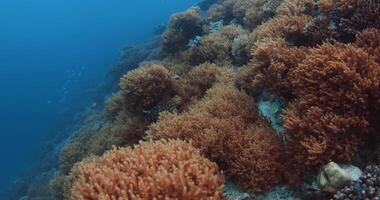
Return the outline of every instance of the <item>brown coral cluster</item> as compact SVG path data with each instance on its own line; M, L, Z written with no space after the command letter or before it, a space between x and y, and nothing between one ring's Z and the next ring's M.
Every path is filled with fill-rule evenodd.
M363 50L352 45L330 44L326 43L316 48L310 49L310 53L295 69L290 76L290 80L296 97L296 99L285 113L285 132L289 137L289 146L295 161L299 166L303 166L307 168L313 168L318 167L332 160L337 161L350 161L357 151L360 144L369 135L370 119L370 108L371 96L379 90L380 72L379 65Z
M176 199L191 200L195 199L204 200L214 200L223 199L223 189L224 179L216 164L213 163L200 155L200 153L189 144L181 141L171 140L167 141L163 140L152 143L150 142L142 142L133 149L129 148L116 148L104 154L100 159L87 163L83 163L79 165L79 172L73 185L71 199L139 199L143 200L148 199Z
M364 30L360 33L357 35L357 39L355 43L355 45L363 49L364 51L368 53L370 57L372 57L374 61L380 65L380 30L378 29L370 28ZM374 91L370 97L370 101L369 103L371 115L371 120L377 131L379 131L380 129L380 123L379 125L378 120L380 117L380 88L379 88Z
M190 63L197 65L206 62L210 62L215 63L221 65L229 65L231 61L232 57L231 53L232 49L232 45L235 39L242 35L248 33L241 26L235 25L224 26L220 31L202 37L198 45L188 51L189 55L188 55Z
M261 118L256 107L250 98L245 94L239 91L232 86L224 85L218 85L208 91L206 96L202 101L190 107L189 111L182 114L162 113L158 122L150 126L148 133L148 137L153 139L170 138L175 138L193 142L194 146L199 148L203 154L215 161L225 171L226 175L252 191L258 192L265 191L282 180L282 145L280 139L269 126L266 121Z
M203 32L204 20L200 14L199 8L193 7L184 12L172 15L169 24L169 26L162 36L162 42L161 47L164 52L172 53L176 53L182 50L186 49L186 47L189 42L189 40L198 35L201 35Z
M214 84L223 82L225 83L229 82L233 82L234 76L235 74L231 68L224 67L220 67L214 64L205 63L200 65L193 68L190 72L185 75L177 82L176 86L176 90L178 105L179 110L183 110L188 107L188 105L197 100L203 97L207 90L213 86Z
M354 38L355 34L367 28L380 28L380 18L378 13L380 12L380 1L376 0L353 0L345 1L339 0L335 1L329 0L323 0L318 3L319 9L326 14L331 17L332 24L335 24L336 28L340 30L341 34L344 38L342 38L351 42Z
M227 0L213 5L208 11L209 18L214 21L222 20L226 23L228 23L232 20L234 20L250 29L254 28L274 15L277 7L281 2L281 0L271 0L267 1L263 0Z
M172 81L172 77L170 73L167 69L162 66L158 65L154 65L144 68L140 68L129 72L123 76L120 82L120 92L124 99L124 104L127 109L140 111L151 108L164 98L169 95L173 88Z
M279 95L289 98L292 94L292 87L288 77L290 72L305 58L308 52L308 49L300 47L288 47L286 41L282 39L272 39L268 38L256 43L256 47L253 53L253 64L248 68L241 70L236 82L239 87L251 94L258 94L264 89L269 90Z
M254 30L255 36L255 41L259 41L266 38L282 38L286 40L289 44L294 45L301 45L306 42L307 38L306 34L304 33L304 29L308 23L311 19L311 10L312 1L308 0L289 0L283 2L277 9L277 15L265 23L261 25Z

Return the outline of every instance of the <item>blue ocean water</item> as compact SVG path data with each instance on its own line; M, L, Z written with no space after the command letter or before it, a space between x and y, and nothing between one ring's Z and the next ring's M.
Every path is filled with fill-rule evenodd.
M69 101L73 96L84 94L84 88L89 87L103 77L108 67L112 65L118 57L120 49L127 45L131 45L148 40L152 37L154 27L167 21L171 14L185 9L197 2L197 0L96 0L0 0L0 142L0 190L8 186L37 161L48 136L50 129L67 109L77 102Z

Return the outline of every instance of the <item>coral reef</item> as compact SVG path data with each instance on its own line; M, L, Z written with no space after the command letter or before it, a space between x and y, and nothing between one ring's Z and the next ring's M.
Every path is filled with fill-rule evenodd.
M300 62L305 58L308 52L307 48L297 47L288 47L286 43L283 39L266 39L256 43L256 47L253 53L253 62L251 63L252 67L241 70L237 83L238 87L245 90L247 93L254 94L260 93L264 88L282 96L287 97L291 96L292 92L292 88L288 78L289 74L295 67Z
M223 199L223 188L224 178L217 165L202 157L199 152L190 145L184 142L172 140L170 141L158 141L154 143L143 142L133 148L124 148L114 149L105 153L102 157L89 163L83 163L78 166L79 171L74 181L71 195L71 199L182 199L186 200L199 199Z
M364 51L368 53L370 57L372 57L374 61L378 63L380 67L380 29L369 28L362 31L362 32L357 35L357 39L355 43L358 47L362 48ZM380 118L380 89L377 89L377 92L375 91L371 98L370 104L371 120L377 131L380 131L380 123L378 123L378 119Z
M353 42L355 38L355 35L359 32L367 28L379 28L380 24L380 19L378 14L380 10L380 2L377 0L340 1L342 0L335 1L329 0L323 0L318 3L319 9L328 16L331 22L335 28L339 31L343 41Z
M293 71L289 78L296 97L296 99L285 112L284 121L285 133L289 138L289 145L291 154L294 159L294 163L298 163L298 172L302 167L311 168L320 166L332 160L345 162L350 161L357 151L359 146L368 135L370 123L369 104L371 99L372 93L376 93L379 87L379 66L372 60L370 56L361 49L351 45L331 44L324 44L316 48L310 49L310 53Z
M198 35L201 35L203 31L204 20L200 14L199 8L193 7L186 11L181 13L176 14L171 17L168 28L162 35L162 42L161 47L164 52L173 53L186 49L186 47L190 39Z
M179 110L185 110L188 106L190 104L196 100L198 100L203 97L207 90L213 86L214 84L219 83L233 82L234 78L234 73L231 68L222 67L218 67L216 64L205 63L195 67L187 74L178 81L176 86L176 90L178 105Z
M212 6L208 11L209 19L215 21L222 20L227 23L231 21L231 20L235 20L247 27L247 28L252 29L259 25L266 20L274 15L276 9L280 4L282 0L272 0L268 1L260 0L226 0Z
M255 31L256 37L257 42L266 38L283 38L289 43L293 45L299 45L303 43L308 40L305 33L304 34L304 29L308 23L311 19L311 17L306 15L280 15L273 18L266 23L258 27Z
M247 95L239 91L232 86L224 85L217 85L208 91L205 98L198 103L191 106L188 112L182 114L162 113L158 122L150 126L148 133L148 137L153 139L170 138L182 139L187 141L191 141L194 146L200 148L201 152L221 166L228 178L234 179L243 186L255 192L265 191L282 180L282 145L280 139L269 126L266 121L260 118L257 108Z
M167 69L162 66L158 65L154 65L144 68L139 68L135 70L130 71L124 76L122 78L120 82L120 91L122 96L124 100L124 104L128 110L135 111L149 110L161 100L171 93L173 87L172 82L172 78L170 73Z
M200 64L206 62L211 62L215 63L219 65L227 65L232 62L232 46L235 39L247 32L240 26L236 25L229 25L223 27L220 31L212 33L202 37L198 45L193 48L188 50L190 55L188 55L190 63L194 65Z
M352 183L332 196L329 192L335 191L344 185L328 190L307 191L316 181L317 175L325 171L320 168L331 162L342 163L363 167L379 161L380 103L380 2L376 0L267 0L207 0L184 12L173 15L161 36L161 45L158 53L156 43L124 49L119 63L111 69L114 89L118 80L120 89L107 99L103 108L85 117L82 125L60 149L59 169L51 183L57 199L87 199L127 197L134 199L224 199L222 170L228 181L250 192L249 198L268 199L281 196L297 199L304 196L308 199L329 198L375 199L378 195L378 166L370 167L360 180L353 179ZM291 186L298 186L294 193ZM140 179L136 182L137 171ZM134 149L129 147L139 143Z

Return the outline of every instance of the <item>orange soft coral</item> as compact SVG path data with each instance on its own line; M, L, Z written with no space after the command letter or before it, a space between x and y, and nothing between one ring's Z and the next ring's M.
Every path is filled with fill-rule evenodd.
M296 99L285 113L284 120L285 133L289 136L289 144L291 155L300 168L313 169L322 165L332 160L339 161L349 161L356 152L361 141L368 136L370 111L369 105L372 94L378 90L380 78L380 68L366 52L352 45L332 44L327 43L309 50L309 55L291 72L290 79Z
M357 46L365 50L369 55L373 57L374 61L380 64L380 29L370 28L363 30L362 32L357 35L357 39L355 43Z
M281 2L281 0L272 0L268 1L262 0L228 0L216 4L211 7L208 12L209 18L214 21L221 20L228 24L232 20L234 20L240 24L245 25L247 28L252 29L259 25L264 21L273 16L277 7Z
M331 44L327 43L320 46L320 47L309 50L309 54L303 62L294 70L290 77L293 88L297 96L301 97L307 101L314 105L322 105L326 108L333 110L338 113L345 113L349 111L358 114L366 114L367 109L368 95L378 87L379 83L379 67L365 51L352 45Z
M234 18L233 13L233 7L237 0L226 0L221 3L217 3L212 5L207 12L208 16L209 19L213 21L223 20L224 21L227 23Z
M251 99L245 94L228 85L218 85L209 90L205 98L200 102L190 107L189 111L180 115L176 114L164 113L160 116L160 120L156 123L150 126L148 133L148 137L155 139L166 138L179 138L185 140L192 141L193 145L197 147L208 157L218 163L225 172L228 177L232 178L245 187L252 191L258 192L265 191L282 180L282 147L280 138L274 132L264 120L259 117L258 111Z
M170 53L175 53L181 50L184 50L190 39L197 35L201 35L203 31L204 20L200 14L199 8L193 7L183 12L172 15L170 20L168 29L163 33L162 40L162 44L161 46L163 51Z
M304 42L305 36L303 32L304 28L311 19L311 17L307 15L299 15L301 16L293 15L280 15L273 18L267 22L258 27L255 31L256 42L266 38L283 38L293 45L297 45Z
M330 12L334 9L336 9L340 11L341 12L348 13L352 11L355 7L356 0L321 0L318 2L318 6L320 10L326 13Z
M203 97L206 91L210 88L216 83L221 82L233 82L234 74L233 70L225 67L220 67L214 64L205 63L195 67L187 74L179 80L176 86L176 92L179 98L179 104L180 110L184 110L193 100L197 100Z
M370 28L364 30L359 34L357 36L357 40L355 43L355 45L361 48L369 54L374 60L376 62L380 65L380 30L378 29ZM369 104L370 108L372 125L378 130L380 130L380 123L379 125L378 120L380 117L380 88L378 88L371 94Z
M267 89L282 96L287 97L291 96L292 88L287 75L304 59L308 51L306 48L288 47L286 43L283 39L271 39L267 38L260 42L256 43L256 48L254 49L252 66L248 69L244 69L239 73L240 78L237 78L237 85L246 91L251 94L259 94L263 89Z
M123 76L120 82L121 93L124 98L124 104L128 110L142 111L144 109L150 109L162 100L166 96L170 94L173 88L171 74L167 69L162 66L158 65L152 65L152 66L140 68L129 72Z
M353 10L352 11L348 16L344 16L344 18L340 24L340 25L345 31L355 33L362 30L366 28L380 28L380 1L376 0L357 0L354 5L355 5Z
M324 109L324 107L312 106L304 106L302 101L293 103L284 113L284 122L285 133L288 137L288 141L286 145L288 154L291 159L289 169L296 169L292 178L299 176L300 179L302 174L305 170L315 169L331 161L349 162L356 153L360 144L362 136L355 134L365 134L366 129L368 129L368 122L358 116L346 114L342 115Z
M106 153L98 160L88 163L82 163L79 167L79 173L72 189L72 199L142 199L176 199L191 200L195 199L206 200L214 200L223 199L223 187L224 179L216 164L213 163L200 155L200 153L189 144L181 141L172 140L166 141L142 142L133 149L127 148L114 149Z
M321 11L331 16L334 16L333 22L336 23L337 28L344 34L346 38L353 37L356 33L361 31L367 28L380 28L380 18L379 14L380 10L380 1L376 0L321 0L318 4Z
M277 13L278 15L291 16L301 16L305 14L309 15L312 14L313 4L314 3L313 0L285 0L277 9Z
M229 25L224 27L219 31L205 36L200 40L199 44L190 50L189 62L195 65L207 62L215 63L222 66L226 65L232 62L231 54L232 44L235 38L239 37L241 35L246 34L246 32L241 26L233 25Z
M285 0L277 9L277 15L265 23L259 26L254 32L255 37L255 41L259 41L266 38L273 38L271 39L280 38L285 39L289 44L294 45L305 45L308 39L305 33L304 34L304 29L308 23L312 18L311 16L312 12L312 0Z

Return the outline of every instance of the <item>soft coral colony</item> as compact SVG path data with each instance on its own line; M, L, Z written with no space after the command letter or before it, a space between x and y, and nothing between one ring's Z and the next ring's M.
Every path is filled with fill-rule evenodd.
M226 199L223 190L224 180L234 183L252 193L261 195L279 185L289 185L301 198L342 199L346 194L355 199L376 198L380 195L378 170L372 171L372 188L355 194L354 190L339 191L344 185L334 191L324 191L316 186L315 193L308 193L306 186L322 167L331 162L355 165L363 169L370 164L374 170L379 165L380 97L380 0L356 0L352 1L332 0L222 0L205 2L184 12L173 15L168 26L162 35L161 48L155 59L140 63L138 68L131 71L121 77L118 91L109 98L102 112L87 117L83 125L60 151L60 169L51 183L58 199ZM282 129L274 129L272 119L262 110L259 101L264 96L270 96L269 101L277 101L284 105L280 110L272 110L272 115L278 115L282 124ZM364 177L351 184L366 184L371 177Z

